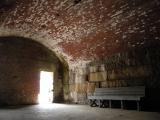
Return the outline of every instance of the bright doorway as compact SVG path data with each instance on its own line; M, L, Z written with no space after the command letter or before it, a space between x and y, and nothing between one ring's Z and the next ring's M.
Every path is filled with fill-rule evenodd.
M53 72L43 71L41 71L40 74L40 92L38 98L39 103L41 104L52 103L53 101Z

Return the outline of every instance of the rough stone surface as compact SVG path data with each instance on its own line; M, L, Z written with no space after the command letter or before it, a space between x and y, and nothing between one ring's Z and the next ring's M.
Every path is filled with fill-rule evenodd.
M160 49L160 44L158 43L150 43L150 45L149 46L141 47L137 47L136 49L132 49L121 53L116 54L100 61L94 61L89 64L88 71L89 69L88 77L89 85L88 83L90 89L87 94L93 94L95 87L117 87L138 86L145 86L145 97L143 101L143 105L146 107L155 108L159 109L160 104L159 103L160 98L158 94L158 92L160 89L160 83L159 78L160 72L159 73L160 62L159 64L160 57L160 53L159 55Z

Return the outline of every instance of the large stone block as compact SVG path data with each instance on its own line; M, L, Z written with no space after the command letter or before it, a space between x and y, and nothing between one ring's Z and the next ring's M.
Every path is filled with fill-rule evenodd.
M107 77L107 72L96 72L94 73L90 73L89 76L89 81L92 82L105 81L106 81Z

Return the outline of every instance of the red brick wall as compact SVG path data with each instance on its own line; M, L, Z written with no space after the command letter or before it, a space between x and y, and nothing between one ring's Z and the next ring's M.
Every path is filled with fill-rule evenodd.
M0 12L1 13L0 20L0 27L9 29L13 30L22 31L27 34L37 34L39 33L49 37L49 40L46 39L40 42L46 41L46 42L50 43L53 50L56 48L63 54L61 55L67 56L66 60L71 61L83 60L98 59L127 49L128 48L139 46L142 46L150 41L156 41L160 39L159 32L160 22L159 18L160 4L158 0L106 0L93 0L81 1L77 4L71 0L66 1L52 0L37 1L29 0L17 0L16 4L11 7L1 7Z
M58 71L60 64L57 58L41 45L31 40L26 39L22 38L11 37L8 37L4 38L0 38L0 105L4 105L6 104L10 105L21 104L34 104L38 102L39 86L40 75L40 71L44 70L45 71L50 71L54 72L54 80L55 84L58 83L62 86L62 81L57 79L57 75L58 76L63 74L58 73ZM62 102L62 98L58 98L60 97L58 96L63 96L62 90L63 89L58 86L54 86L55 88L54 94L55 100L57 99L61 99Z

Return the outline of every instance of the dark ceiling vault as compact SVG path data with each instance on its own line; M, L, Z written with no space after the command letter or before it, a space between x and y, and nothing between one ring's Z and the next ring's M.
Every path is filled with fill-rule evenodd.
M6 6L10 6L14 4L16 0L1 0L0 3L0 7Z
M11 7L7 7L3 6L0 10L0 33L2 36L10 34L14 35L18 35L28 37L36 40L44 44L58 55L63 57L67 62L73 66L73 62L77 67L77 63L86 63L89 61L103 59L108 59L105 57L110 56L129 49L133 49L137 47L143 46L150 43L150 41L159 41L160 39L159 29L160 19L159 13L160 9L160 3L156 0L91 0L9 0L13 3ZM4 0L0 0L0 6L8 4L8 0Z
M82 0L74 0L74 3L77 4Z

